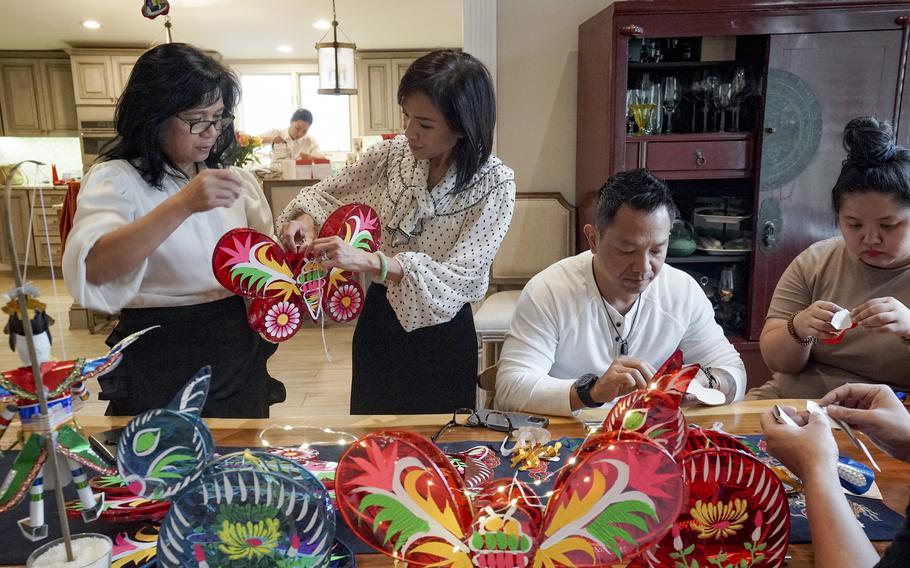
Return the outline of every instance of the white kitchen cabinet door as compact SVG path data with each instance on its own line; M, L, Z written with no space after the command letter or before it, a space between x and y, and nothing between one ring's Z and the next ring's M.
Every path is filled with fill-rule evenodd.
M114 95L114 83L111 57L106 55L72 55L71 60L76 105L88 105L99 104L110 105L117 101Z
M45 129L41 97L39 69L37 61L33 59L2 59L0 63L0 115L2 115L3 128L5 136L34 136L43 134Z
M69 60L54 60L39 60L40 75L43 85L45 125L49 136L78 136L78 123L77 119L71 67Z
M392 127L391 98L391 79L392 67L389 59L366 59L359 62L360 75L358 79L358 97L360 101L360 113L361 127L360 131L362 135L377 135L391 131Z
M138 55L125 55L123 56L112 56L111 59L114 85L113 90L113 96L118 100L128 82L133 68L139 57Z
M394 59L391 61L392 67L392 75L395 79L391 87L391 98L393 123L392 124L392 131L398 133L403 132L405 128L405 123L402 110L397 100L398 87L402 78L411 64L417 58L408 58L406 59Z

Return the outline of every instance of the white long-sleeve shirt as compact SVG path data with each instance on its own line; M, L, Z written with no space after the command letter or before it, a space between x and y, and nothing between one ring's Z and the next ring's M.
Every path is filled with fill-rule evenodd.
M620 346L607 318L621 324L617 329L628 342L628 356L645 361L657 368L678 348L682 350L685 363L695 363L729 374L736 382L736 401L743 398L746 383L745 368L738 353L725 337L722 328L715 322L712 306L699 286L687 273L665 264L653 282L646 288L637 304L624 317L603 300L594 280L591 251L557 262L532 278L522 292L503 346L496 382L495 408L567 416L571 414L570 392L576 379L587 373L602 375L619 354Z
M161 190L151 187L130 163L124 160L114 160L95 164L86 175L78 195L73 227L68 236L63 257L63 273L68 289L77 302L88 308L108 313L117 313L123 308L171 307L192 305L219 300L232 295L215 280L212 265L212 255L217 241L229 230L240 227L249 227L269 235L274 233L271 211L260 186L251 173L238 168L232 168L244 181L241 196L229 208L221 207L191 215L168 236L154 252L130 272L108 283L96 285L87 282L85 260L95 243L103 236L146 215L168 198L180 191L188 182L184 177L165 174Z
M288 148L289 156L292 159L297 159L299 155L303 154L316 158L326 158L315 138L308 134L296 139L291 138L288 127L283 129L273 129L262 135L263 138L280 138L284 141Z
M304 213L311 214L319 228L336 208L346 203L364 203L376 209L382 224L381 252L400 261L405 274L400 282L387 281L387 298L403 328L410 331L450 321L465 304L482 300L487 290L490 266L508 228L514 207L515 185L513 171L492 155L462 191L453 194L456 178L454 163L436 187L427 188L429 161L414 159L404 136L372 145L360 160L329 179L302 190L278 218L279 225Z

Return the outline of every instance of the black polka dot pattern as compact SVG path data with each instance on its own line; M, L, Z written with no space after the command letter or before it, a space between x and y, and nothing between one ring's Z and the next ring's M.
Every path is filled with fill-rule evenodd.
M404 277L400 283L388 282L388 299L404 329L409 331L450 321L465 303L481 301L487 291L490 266L511 222L515 199L514 172L493 155L480 169L465 189L455 194L455 168L450 168L445 177L432 189L426 189L428 162L414 159L403 136L373 145L358 162L331 178L302 190L278 218L278 226L306 211L321 225L333 210L346 203L365 203L376 209L383 223L382 251L388 256L393 256L404 266ZM433 206L420 208L413 192L422 190L428 193ZM393 230L388 225L391 219L406 219ZM413 227L408 220L418 218Z

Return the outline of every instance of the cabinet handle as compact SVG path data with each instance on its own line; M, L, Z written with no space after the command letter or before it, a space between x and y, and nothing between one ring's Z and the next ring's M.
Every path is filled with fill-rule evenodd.
M694 152L695 160L695 164L700 167L704 167L706 164L706 158L702 150L697 150Z
M773 134L776 132L776 128L772 126L769 126L764 129L766 134Z
M774 222L769 220L764 223L762 234L762 244L766 250L770 250L774 248L777 243L776 226Z

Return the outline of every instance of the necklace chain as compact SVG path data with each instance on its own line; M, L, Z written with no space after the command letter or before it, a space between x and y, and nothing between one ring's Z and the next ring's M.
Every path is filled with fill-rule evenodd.
M637 321L640 310L637 306L641 297L640 292L630 309L636 310L626 336L622 337L610 314L606 301L601 293L592 261L592 271L597 291L605 310L605 314L610 325L616 336L615 340L620 343L620 355L624 356L628 355L629 347L629 340L634 330L635 325Z

